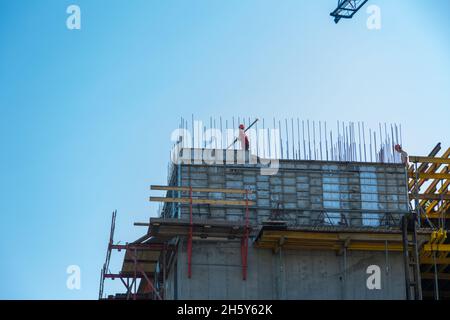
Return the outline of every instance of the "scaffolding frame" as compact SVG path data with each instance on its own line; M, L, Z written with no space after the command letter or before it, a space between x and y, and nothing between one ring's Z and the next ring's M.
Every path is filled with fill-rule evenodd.
M376 230L360 230L349 235L345 232L345 225L334 230L335 235L331 236L329 231L318 225L311 232L303 230L289 230L278 224L278 229L263 227L253 243L255 247L266 248L310 248L341 251L352 250L386 251L403 251L406 269L405 275L408 299L422 299L422 292L426 298L430 296L429 286L422 288L423 284L433 283L432 293L435 299L450 296L450 257L450 244L447 238L448 225L446 220L450 218L450 147L440 157L441 145L439 144L426 156L409 156L410 165L406 169L408 196L411 203L410 217L403 216L400 230L391 234L388 229L380 231L384 235L378 236ZM150 219L150 223L135 223L135 225L148 226L149 230L145 236L132 243L122 245L114 242L115 223L117 211L112 214L110 235L106 257L101 273L99 299L104 299L104 287L106 279L120 279L127 291L123 298L136 300L141 298L164 299L165 280L171 265L176 258L178 251L178 244L172 244L167 240L184 236L187 240L188 268L188 278L192 278L192 258L194 239L211 236L205 230L209 228L216 230L219 237L233 236L239 238L241 242L242 279L247 280L248 258L248 246L251 227L249 220L249 208L258 209L255 201L251 201L249 195L254 191L247 189L194 188L191 183L189 186L151 186L151 190L165 191L172 196L160 197L150 197L150 201L167 203L186 204L189 209L189 219ZM193 205L203 205L220 207L239 206L245 209L242 222L231 224L197 220L193 215ZM113 250L125 250L124 266L126 261L132 267L131 271L115 273L110 273L109 266ZM161 268L149 272L139 255L144 251L154 251L160 254L154 264ZM197 193L223 193L240 194L243 198L239 200L204 198L193 195ZM171 224L180 230L186 230L181 233L158 234L158 227L170 227ZM389 226L396 225L396 221L390 213L381 219ZM282 213L288 211L282 208L277 208L272 211L275 219ZM449 282L444 288L439 285L445 281ZM184 191L188 196L180 196ZM152 239L160 242L147 242ZM427 240L422 240L425 233ZM328 213L324 212L324 220ZM420 191L425 186L425 192ZM421 233L419 240L417 232ZM416 289L411 294L411 288Z
M442 148L439 142L427 156L410 156L409 159L410 164L407 171L409 180L408 184L409 198L413 206L413 211L417 216L417 221L419 225L423 225L428 227L433 231L428 242L421 246L419 259L420 263L421 277L426 286L430 287L430 282L432 282L433 290L431 295L431 291L427 290L428 297L432 296L438 301L441 297L441 291L440 284L443 283L446 290L443 293L446 297L450 291L450 285L444 282L450 280L449 273L450 260L448 256L450 252L450 245L447 240L447 231L449 227L448 220L450 217L450 196L449 192L450 180L450 147L440 156L438 155ZM421 192L421 187L426 187L425 191Z
M162 254L163 283L166 280L167 268L171 266L166 263L167 252L171 252L176 251L176 246L165 243L161 243L143 242L149 238L145 236L132 243L128 243L124 244L114 243L114 237L117 209L112 214L110 233L105 262L101 270L99 294L99 299L105 299L104 295L105 281L107 279L115 280L119 278L126 289L125 296L118 299L136 300L142 296L144 299L145 294L139 294L139 288L143 288L146 284L150 291L150 299L162 300L164 292L158 289L156 282L157 275L156 272L149 272L145 267L145 263L150 262L139 258L140 253L150 251ZM113 250L121 251L125 249L125 255L122 270L118 273L112 273L109 268L110 261ZM131 256L132 264L132 271L125 271L125 266L128 262L127 255ZM138 288L137 280L141 280Z
M249 222L249 206L253 206L257 203L249 200L249 195L254 191L247 189L219 188L203 188L190 186L186 187L152 185L150 188L152 190L169 191L188 192L189 197L150 197L150 201L162 202L189 203L189 229L187 237L188 270L188 278L192 278L192 261L193 239L194 218L193 215L193 204L216 205L225 205L244 206L245 210L244 219L245 225L243 235L241 239L242 280L247 280L248 256L248 246L250 230L251 228ZM194 198L194 193L205 193L228 194L239 194L244 196L244 200L222 200L206 198L207 199Z

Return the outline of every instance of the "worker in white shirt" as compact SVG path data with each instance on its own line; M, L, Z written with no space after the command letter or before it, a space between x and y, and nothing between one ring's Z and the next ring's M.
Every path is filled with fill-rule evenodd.
M408 164L408 156L407 152L402 149L401 145L397 144L394 147L396 151L400 153L401 157L401 161L406 167Z

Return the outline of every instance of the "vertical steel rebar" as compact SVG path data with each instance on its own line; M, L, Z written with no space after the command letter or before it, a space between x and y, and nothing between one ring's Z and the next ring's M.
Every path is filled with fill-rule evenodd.
M320 156L320 160L323 160L322 145L322 132L321 121L319 121L319 147L320 153L319 151Z
M308 160L312 160L311 147L310 133L309 118L307 121L308 140L308 144L309 154Z
M324 131L325 141L326 157L327 162L329 159L328 145L327 130L327 123L325 120L324 127Z
M305 135L305 131L304 120L302 120L302 124L303 138L303 142L304 156L304 160L307 160L306 151L306 146Z
M285 118L285 125L286 143L286 159L291 159L290 148L290 141L291 137L289 135L289 129L288 120L289 119Z
M300 122L299 118L297 118L297 134L298 150L298 157L300 161L301 157L301 153L300 138L300 126L299 122Z
M312 123L313 127L313 144L314 156L314 160L317 160L316 143L316 134L315 136L316 131L315 126L315 122L314 119Z
M364 152L364 162L367 162L366 144L365 135L365 125L363 121L362 123L362 128L363 136Z

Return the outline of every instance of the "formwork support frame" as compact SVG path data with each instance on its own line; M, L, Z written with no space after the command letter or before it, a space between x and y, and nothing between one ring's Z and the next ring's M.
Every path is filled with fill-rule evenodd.
M249 200L249 195L252 191L248 189L207 188L194 188L191 186L185 187L169 186L151 185L150 190L189 192L189 198L175 197L170 198L158 197L149 197L150 201L172 202L189 203L189 229L187 237L187 249L188 271L188 278L192 278L192 260L193 238L193 204L222 205L245 205L245 226L244 235L241 239L242 279L247 280L248 258L248 245L250 225L249 224L249 205L255 205L255 202ZM236 194L242 194L246 197L243 201L237 200L197 199L199 198L193 199L193 192Z
M447 240L448 219L450 218L450 198L448 189L450 185L450 148L447 148L439 157L438 154L442 148L440 143L426 156L410 156L409 160L411 164L408 171L409 183L409 200L415 204L415 212L417 213L419 221L426 222L429 227L434 230L428 243L424 244L420 253L420 264L422 265L421 276L425 280L432 280L433 292L427 291L429 297L434 296L434 299L439 300L441 296L439 281L444 280L447 274L445 271L450 263L450 259L447 258L450 252L450 245ZM421 186L426 184L426 189L421 193L419 193ZM431 289L431 282L427 281L426 286Z

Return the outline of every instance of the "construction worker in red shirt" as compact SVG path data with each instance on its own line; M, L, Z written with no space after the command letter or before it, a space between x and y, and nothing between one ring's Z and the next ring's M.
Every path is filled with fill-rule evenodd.
M248 151L249 149L249 140L245 132L245 128L243 124L240 124L239 127L239 139L241 144L241 148L244 150Z

